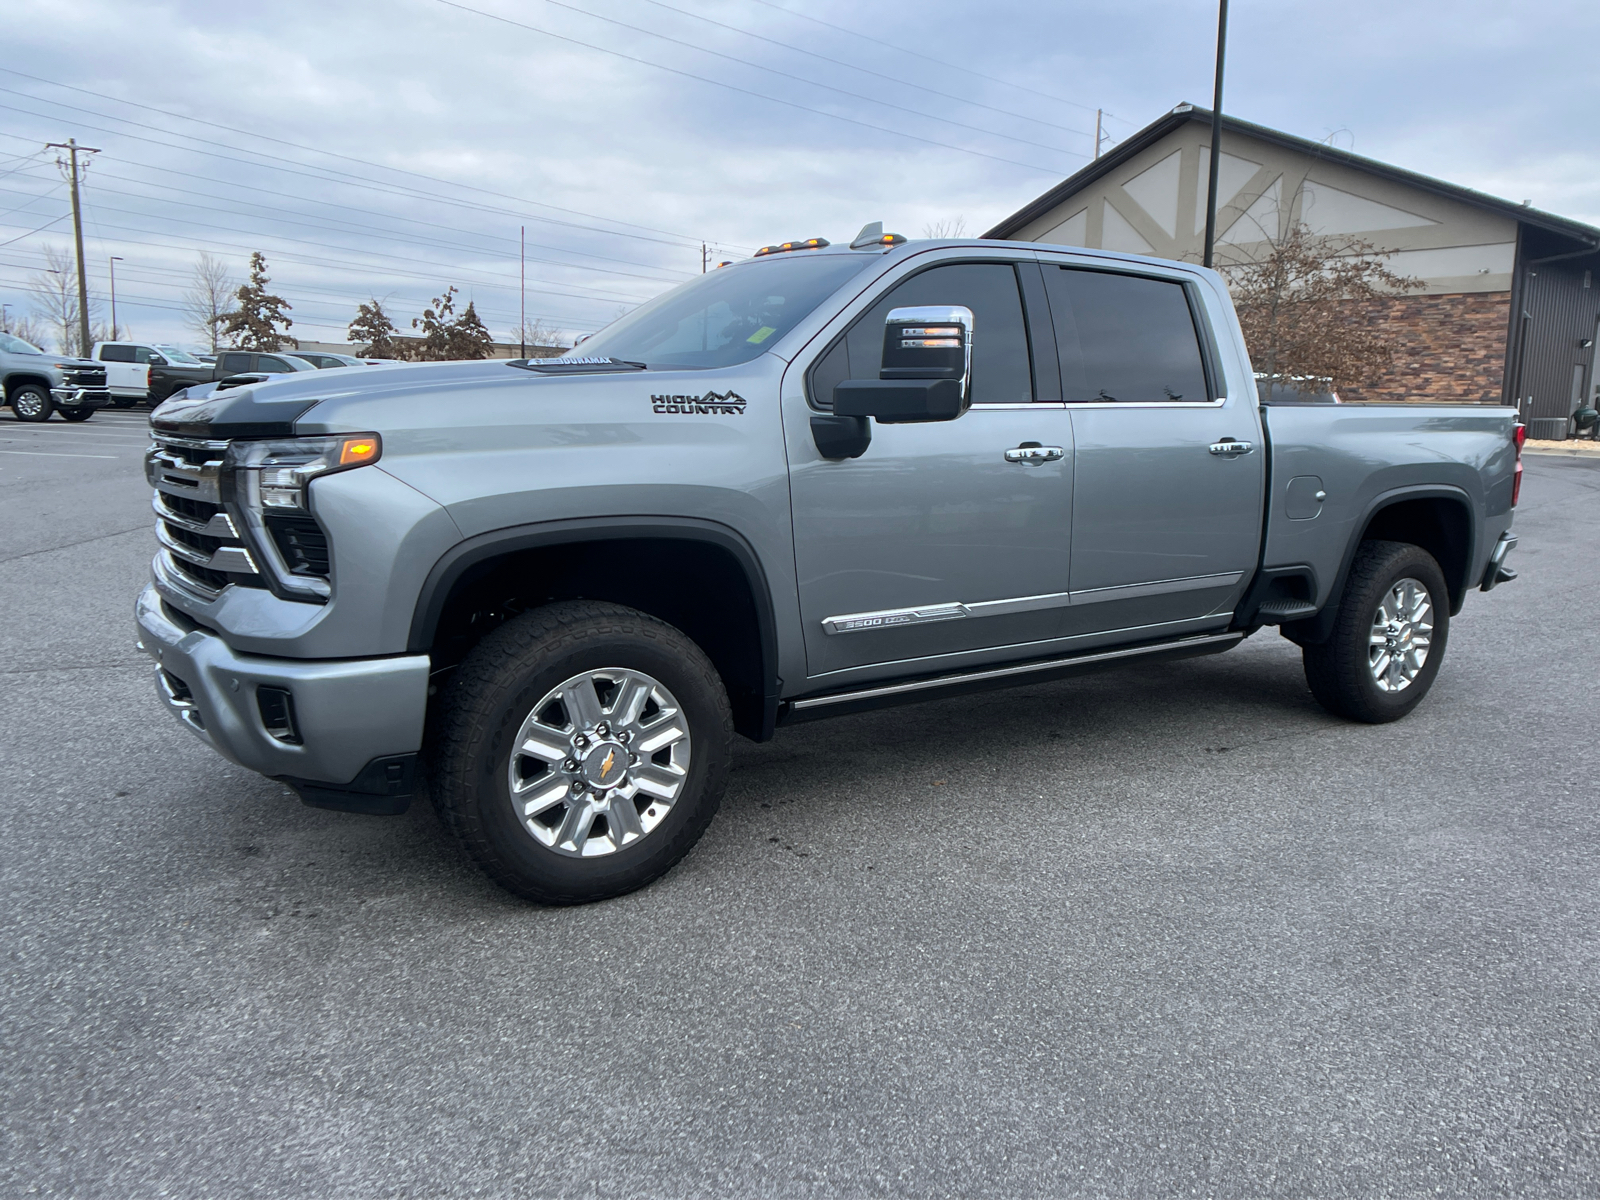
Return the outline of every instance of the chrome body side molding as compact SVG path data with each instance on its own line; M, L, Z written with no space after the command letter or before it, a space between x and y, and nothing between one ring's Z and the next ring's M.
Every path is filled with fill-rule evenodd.
M1128 599L1186 591L1234 586L1243 578L1243 571L1110 587L968 603L953 601L915 607L838 615L822 619L823 630L830 635L870 631L972 617L1000 616L1052 608Z

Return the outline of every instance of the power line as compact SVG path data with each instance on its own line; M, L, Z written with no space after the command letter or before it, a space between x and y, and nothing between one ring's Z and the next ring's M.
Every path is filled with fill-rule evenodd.
M179 120L187 121L266 141L311 153L355 163L372 168L524 204L658 234L676 239L682 244L693 244L699 237L662 230L596 214L523 198L402 168L393 167L338 152L320 149L273 136L167 110L19 71L14 68L0 67L0 71L44 84L93 96L100 99L158 113ZM629 236L613 230L597 229L593 232ZM256 150L243 152L261 154ZM549 220L534 216L534 220Z
M1022 85L938 58L885 41L882 37L866 34L793 10L769 0L752 0L757 3L792 17L797 17L871 43L878 51L886 48L995 83L1089 112L1094 110L1091 106ZM1121 121L1126 120L1109 113L1105 114Z
M562 0L544 0L548 4L677 45L771 74L869 103L878 105L992 137L997 137L1056 153L1075 153L1059 147L973 125L886 100L880 99L814 80L650 30L634 24L579 8Z
M69 213L63 213L50 221L21 235L0 243L0 247L10 245L27 237L40 232L66 219Z
M1050 174L1059 174L1058 170L943 142L851 117L752 90L631 55L471 7L452 0L433 0L438 4L589 49L748 96L928 145Z
M102 119L151 130L207 145L220 146L269 161L258 162L191 146L186 146L127 132L77 122L78 127L184 152L197 154L258 169L274 170L327 184L351 185L433 203L445 203L474 210L507 213L483 205L439 196L401 185L396 185L330 169L318 171L290 169L309 165L251 150L206 141L193 135L158 127L8 88L0 88L0 92L21 97L70 111L87 113ZM623 237L675 246L685 245L643 235L600 229L527 213L523 219L579 229L598 234ZM0 110L17 112L42 119L57 119L49 115L0 103ZM18 140L26 140L11 134L0 134ZM290 166L274 166L285 162Z
M1087 137L1087 131L1057 124L1038 117L1001 108L857 65L713 19L666 3L662 0L643 0L648 4L800 54L891 82L974 107L981 108L1004 115Z

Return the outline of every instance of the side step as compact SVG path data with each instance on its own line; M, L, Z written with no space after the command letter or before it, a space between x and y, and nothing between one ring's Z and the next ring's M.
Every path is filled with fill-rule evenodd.
M1124 660L1172 659L1207 655L1227 650L1247 636L1241 630L1217 634L1190 637L1144 645L930 677L796 699L782 704L777 723L782 725L882 707L956 695L999 687L1041 682Z
M1255 619L1263 624L1280 624L1314 616L1319 610L1315 605L1305 601L1282 598L1264 602L1257 610Z

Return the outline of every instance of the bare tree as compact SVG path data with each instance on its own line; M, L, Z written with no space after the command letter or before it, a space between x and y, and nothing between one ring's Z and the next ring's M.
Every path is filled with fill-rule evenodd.
M19 319L10 320L3 331L35 346L43 349L49 333L32 314Z
M183 311L186 324L206 342L213 353L220 349L222 328L232 311L232 301L239 285L222 261L206 252L201 252L193 269L190 286L183 297Z
M562 339L557 329L542 318L523 323L522 328L513 328L510 334L510 345L525 345L530 348L553 349L567 349L566 344Z
M56 352L65 355L86 355L92 347L80 346L79 298L77 293L75 260L68 252L47 244L44 249L46 269L33 273L27 289L35 301L35 314L53 335ZM98 318L98 305L95 297L90 296L90 321Z
M931 239L959 238L965 236L966 230L964 215L959 215L949 218L945 218L924 225L924 236Z
M1263 386L1306 377L1327 381L1333 390L1371 383L1392 362L1395 339L1364 317L1359 304L1423 287L1423 280L1398 275L1384 266L1389 253L1357 237L1316 235L1304 222L1295 221L1279 236L1265 236L1252 253L1237 249L1237 261L1217 264L1229 284L1254 367Z

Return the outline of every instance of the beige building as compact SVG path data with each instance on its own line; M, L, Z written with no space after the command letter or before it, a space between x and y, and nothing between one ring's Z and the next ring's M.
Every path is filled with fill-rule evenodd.
M1424 281L1424 287L1351 314L1351 319L1379 321L1396 334L1400 349L1388 378L1372 381L1357 398L1519 402L1530 417L1561 420L1600 382L1592 347L1600 314L1600 291L1589 285L1600 263L1600 230L1253 124L1224 118L1219 178L1216 262L1253 258L1298 220L1320 234L1360 238L1387 252L1390 271ZM1182 104L989 231L986 236L1110 249L1194 262L1202 260L1210 138L1210 112Z

